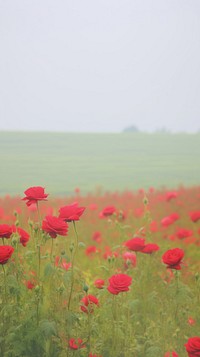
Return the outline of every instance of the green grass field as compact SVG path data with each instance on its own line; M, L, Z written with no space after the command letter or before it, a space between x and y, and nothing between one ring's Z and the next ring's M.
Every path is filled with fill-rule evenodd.
M32 133L0 132L0 162L1 166L0 183L0 195L9 194L22 195L24 190L31 186L38 185L46 187L46 191L56 195L72 193L76 187L80 187L81 191L85 193L97 190L119 190L145 188L152 186L159 188L163 186L170 188L176 187L182 184L186 186L200 185L200 134L164 134L159 133L151 134L141 133L97 134L55 133Z

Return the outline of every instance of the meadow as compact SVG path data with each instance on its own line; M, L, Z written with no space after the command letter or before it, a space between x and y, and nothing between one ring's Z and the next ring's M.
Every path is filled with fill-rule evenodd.
M71 194L77 186L81 188L82 193L112 191L117 190L122 191L126 189L135 190L142 187L146 189L152 186L159 188L165 186L169 189L181 185L190 186L199 184L200 170L200 133L194 134L177 134L157 133L153 134L135 133L101 134L49 133L40 133L0 132L0 161L1 165L0 186L0 195L10 194L19 196L25 187L41 184L54 195Z
M0 355L6 357L153 357L200 357L200 276L199 267L200 231L200 187L187 188L181 187L177 190L155 189L107 193L83 195L79 192L63 197L56 197L39 186L24 189L20 197L5 196L0 199L0 311L1 318L0 329Z

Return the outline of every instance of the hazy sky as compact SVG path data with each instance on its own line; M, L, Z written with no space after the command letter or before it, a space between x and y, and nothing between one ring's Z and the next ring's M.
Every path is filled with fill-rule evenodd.
M195 131L200 129L200 0L0 0L0 129L75 131L121 131L124 127L135 124L142 130L152 131L162 127L168 128L174 131Z

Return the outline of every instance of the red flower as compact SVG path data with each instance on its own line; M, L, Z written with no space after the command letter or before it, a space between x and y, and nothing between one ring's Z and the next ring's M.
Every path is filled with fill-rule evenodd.
M161 220L161 224L163 227L167 227L172 224L177 220L179 219L179 215L177 213L174 213L170 214L171 215L165 217Z
M160 248L157 244L151 243L147 244L146 244L142 250L141 252L147 254L151 254L156 251L158 251Z
M56 256L55 259L55 266L57 266L58 268L58 266L67 271L70 269L72 264L70 263L72 262L67 263L67 261L63 258L59 257L61 256Z
M12 255L14 251L14 248L11 246L8 245L4 246L0 246L0 263L1 265L6 264L9 259Z
M200 357L200 337L196 336L194 337L189 338L186 344L185 343L186 350L188 354L189 357Z
M98 251L98 250L96 246L88 246L85 251L86 255L90 256L89 255L99 252Z
M26 247L28 240L29 242L30 236L26 231L19 227L17 227L13 225L12 228L13 233L18 233L20 239L20 243L25 247Z
M164 356L165 357L178 357L178 354L174 351L173 350L171 354L171 352L166 352Z
M36 281L34 280L29 280L25 282L26 287L30 290L32 290L36 285Z
M26 231L19 227L17 227L17 232L19 235L20 239L20 243L25 247L26 247L28 240L29 242L30 236Z
M175 199L178 195L176 191L171 191L173 192L167 192L165 197L166 199L166 201L170 201L171 199Z
M24 193L27 196L22 199L23 200L28 201L26 202L27 206L29 206L38 202L38 201L45 200L47 200L46 199L48 195L44 193L44 188L39 186L35 187L31 187L27 189Z
M98 306L99 305L99 301L98 300L95 296L91 295L87 295L81 299L81 310L86 313L93 313L94 311L93 306L96 305Z
M123 254L123 258L125 262L124 266L125 266L126 269L128 269L131 264L134 268L136 265L136 258L137 260L135 253L130 252L126 252L124 253Z
M11 234L12 236L13 231L12 226L10 226L6 224L1 224L0 227L0 238L8 238L6 239L10 238Z
M85 207L78 207L78 202L77 204L76 202L72 204L67 206L61 207L59 210L59 218L62 218L64 221L69 222L74 221L78 221L80 217L83 213L85 211Z
M102 279L96 279L94 282L95 287L99 289L103 289L105 285L105 281Z
M107 206L99 213L99 217L101 218L105 218L111 216L116 212L116 208L113 206Z
M162 257L163 263L167 265L167 268L173 269L180 270L181 268L180 264L182 263L182 259L184 256L184 252L182 249L178 248L174 248L174 249L169 250L164 253Z
M101 232L97 231L95 231L92 236L92 240L96 241L97 243L101 243L102 239Z
M193 212L189 212L191 213L189 214L191 219L194 223L198 221L199 219L200 221L200 211L191 211Z
M69 348L75 350L77 350L81 348L83 348L86 346L83 344L83 340L79 338L75 340L76 339L72 338L69 340Z
M67 223L62 220L62 219L55 216L46 216L42 223L42 227L43 231L47 232L52 238L56 238L58 236L56 235L66 236L68 231L68 227Z
M125 274L115 274L117 275L113 275L110 279L109 277L109 284L110 284L107 289L108 289L109 292L115 295L119 294L121 292L129 291L129 286L130 286L132 282L132 278L129 276Z
M145 243L145 239L138 237L134 237L136 238L133 238L125 242L124 244L129 250L136 251L142 251L144 249Z
M193 235L193 231L191 230L180 228L179 228L176 233L177 238L182 239L189 237Z
M188 324L191 325L191 326L196 324L196 321L191 317L189 317L188 320Z

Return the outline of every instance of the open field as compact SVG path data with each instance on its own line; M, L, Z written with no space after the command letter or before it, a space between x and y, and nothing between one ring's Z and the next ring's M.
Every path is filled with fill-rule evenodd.
M199 184L200 172L200 134L148 134L142 133L98 134L46 133L26 133L0 132L0 161L1 165L0 186L0 195L8 194L22 194L25 187L37 185L45 186L52 194L70 194L78 185L83 193L95 190L100 187L104 190L112 190L137 189L141 187L147 188L151 186L160 187L165 185L169 188L182 184L188 186Z

